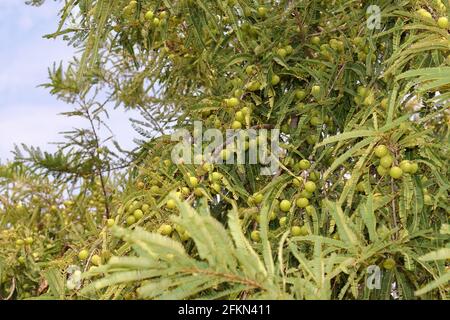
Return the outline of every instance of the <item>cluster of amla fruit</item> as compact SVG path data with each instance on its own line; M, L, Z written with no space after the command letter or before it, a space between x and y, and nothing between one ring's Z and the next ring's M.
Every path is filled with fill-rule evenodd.
M415 174L419 168L417 163L412 161L406 160L401 161L398 166L394 165L394 159L389 150L385 145L378 145L374 151L375 156L379 159L379 164L377 167L377 172L380 176L384 176L388 174L394 179L400 179L404 173Z

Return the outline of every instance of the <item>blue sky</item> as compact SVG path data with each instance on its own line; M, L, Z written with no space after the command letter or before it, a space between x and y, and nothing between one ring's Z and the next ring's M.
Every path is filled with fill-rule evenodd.
M38 146L45 150L54 151L56 147L48 142L60 141L59 132L83 125L82 123L58 115L58 113L70 110L72 107L50 95L47 89L37 86L48 81L47 69L55 62L68 61L75 54L74 49L69 47L61 40L53 40L43 39L43 35L55 32L58 20L57 15L61 3L48 0L43 6L38 8L24 5L25 0L0 0L0 138L0 162L4 163L8 159L12 158L11 150L15 144L25 143L29 145ZM131 127L128 118L137 115L125 114L120 110L111 112L109 124L116 135L117 140L126 148L131 148L133 144L132 139L137 135Z

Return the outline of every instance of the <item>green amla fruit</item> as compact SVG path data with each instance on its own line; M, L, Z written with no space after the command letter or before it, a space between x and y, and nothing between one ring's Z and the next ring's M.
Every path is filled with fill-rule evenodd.
M83 261L84 260L86 260L88 258L89 254L90 253L86 250L85 249L81 250L78 254L78 258Z
M291 229L291 234L294 236L300 236L301 234L301 228L298 226L293 226Z
M282 200L279 205L280 210L284 212L288 212L290 210L291 206L291 202L287 200Z
M390 176L394 179L398 179L402 177L403 174L403 170L399 167L395 166L391 168L389 172Z
M279 220L280 227L281 226L282 226L286 225L287 221L287 217L283 216L285 217L281 217Z
M133 212L133 216L134 216L136 220L138 220L142 219L142 218L144 215L143 211L140 209L138 209Z
M260 193L256 193L254 194L253 195L253 200L255 204L258 204L262 202L263 200L263 195Z
M234 130L238 130L242 128L242 123L236 120L232 122L231 127Z
M298 89L298 90L295 91L295 96L297 100L302 101L306 96L306 92L303 90Z
M312 181L307 181L305 184L305 190L311 193L315 192L316 188L316 184Z
M230 98L225 100L226 104L227 107L232 108L233 108L239 105L240 102L238 98L234 97Z
M176 203L173 199L169 199L166 204L166 206L168 209L172 209L171 210L176 208Z
M115 224L115 220L110 218L111 219L107 219L106 222L106 226L110 228L114 226Z
M440 17L437 22L438 26L443 29L448 29L449 25L449 22L447 17Z
M387 155L388 155L389 151L387 147L384 145L378 145L374 150L375 155L379 158L381 158Z
M256 230L255 230L251 232L251 239L256 242L259 242L261 240L260 236L260 232Z
M388 170L382 166L380 164L377 168L377 173L381 176L383 176L387 174L388 172Z
M393 163L393 159L392 156L388 155L385 156L380 159L380 165L385 168L389 168L392 164Z
M164 224L159 227L158 232L163 235L168 236L173 232L173 230L172 226L167 224Z
M274 74L273 76L272 74L271 83L273 86L277 85L280 81L280 77L278 75Z
M300 169L305 170L309 169L311 166L310 162L308 160L304 159L300 161L299 164Z
M102 263L102 258L98 255L96 254L92 256L91 260L92 264L97 265L95 266L100 266Z
M306 198L298 198L296 201L296 205L300 208L306 208L309 204L309 200Z
M136 218L133 216L135 215L131 215L127 217L126 222L128 226L129 226L135 223L136 222Z
M394 259L390 258L389 258L383 261L383 268L387 270L392 270L396 265L396 263Z

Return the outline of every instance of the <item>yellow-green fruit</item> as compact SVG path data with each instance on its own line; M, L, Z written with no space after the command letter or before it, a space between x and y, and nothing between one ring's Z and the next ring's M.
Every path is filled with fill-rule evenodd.
M238 130L242 128L242 126L241 122L240 122L236 120L232 122L231 128L234 130Z
M25 257L21 256L18 258L18 262L21 264L24 264L26 261Z
M203 189L201 188L195 188L194 191L194 195L198 197L201 197L205 194L203 194Z
M172 226L167 224L164 224L160 226L159 230L158 230L160 234L167 236L171 234L173 231L173 230Z
M381 176L383 176L387 174L388 172L388 170L382 166L381 165L377 167L377 173Z
M449 22L447 17L440 17L437 22L439 27L443 29L447 29L449 26Z
M412 168L412 165L409 160L404 160L400 162L399 166L402 170L402 171L406 173L410 173Z
M298 89L298 90L295 91L295 97L299 100L301 101L302 100L306 97L306 92L303 90Z
M299 164L300 169L305 170L309 169L311 166L310 162L308 160L304 159L300 161Z
M22 239L18 239L17 241L16 239L16 244L17 246L21 246L24 245L24 241Z
M258 14L258 16L263 18L264 17L266 16L268 11L267 8L263 7L259 7L257 10Z
M288 212L290 210L291 206L291 202L287 200L282 200L279 205L280 210L284 212Z
M291 234L294 236L300 236L302 234L301 229L299 226L293 226L291 229Z
M155 186L151 186L150 191L152 193L158 193L160 192L160 188L158 186L154 185Z
M272 74L271 83L273 86L277 85L280 81L280 77L278 75L274 74L273 76Z
M255 230L251 232L251 239L256 242L260 241L261 240L260 236L260 232L256 230Z
M311 38L311 43L312 43L316 45L320 44L321 41L319 37L317 36L315 36Z
M169 209L175 209L176 207L176 203L173 199L169 199L166 204L166 207Z
M127 225L131 225L135 223L136 222L136 218L132 215L131 215L127 217L126 221Z
M410 173L413 174L417 173L417 172L419 168L418 164L416 162L412 162L411 165L410 169Z
M254 203L257 204L261 203L263 200L263 195L260 193L255 193L253 196Z
M315 211L315 209L312 205L308 205L305 209L305 211L306 211L308 215L312 215Z
M276 219L277 217L277 215L275 211L272 211L269 215L269 220L272 221Z
M187 187L182 187L181 190L182 195L187 196L190 194L190 189Z
M285 50L287 49L281 48L277 50L277 55L283 58L289 53Z
M389 168L392 164L393 162L393 158L389 155L387 155L383 157L380 160L380 165L385 168Z
M287 217L282 217L279 219L279 223L281 227L282 226L286 225L287 221Z
M237 111L235 114L235 120L241 122L243 122L245 120L245 116L243 112L241 111Z
M431 19L432 17L431 13L424 9L419 9L418 12L423 18L427 18Z
M91 260L92 264L97 265L95 266L100 266L102 264L102 260L100 256L95 254L95 255L92 256Z
M231 152L229 150L225 149L223 149L222 151L221 149L220 155L221 153L221 157L223 161L227 161L231 156Z
M306 198L298 198L296 201L296 205L300 208L304 208L308 206L309 204L309 200Z
M388 103L388 98L384 98L381 102L380 104L383 109L387 109Z
M189 177L189 182L191 187L195 187L194 188L198 186L198 179L195 177Z
M147 204L143 204L141 208L143 212L148 212L150 210L150 206Z
M399 179L403 174L403 170L399 167L395 166L391 168L389 172L390 176L394 179Z
M384 145L378 145L374 150L375 155L379 158L381 158L387 155L388 155L388 148Z
M313 193L310 192L306 190L302 190L302 193L301 191L300 196L305 198L310 199L313 197Z
M429 194L425 194L424 197L424 203L427 205L432 205L432 199L430 195Z
M311 193L315 192L316 188L316 184L312 181L307 181L305 184L305 190Z
M145 18L146 20L151 21L154 17L154 13L152 11L148 11L147 13L146 11Z
M144 215L143 211L139 209L138 209L134 211L133 214L133 216L137 219L135 220L140 220Z
M316 97L320 94L321 90L321 87L317 85L314 85L311 90L311 94Z
M212 172L211 176L211 180L215 182L220 182L223 176L221 173L217 172Z
M25 244L27 245L31 245L33 243L33 239L32 237L28 237L24 239Z
M161 21L160 19L155 17L152 22L152 24L156 27L160 26L161 25Z
M292 182L294 186L299 187L301 186L302 182L303 181L301 177L296 177L294 178L293 178Z
M86 250L85 249L81 250L78 254L78 258L81 260L86 260L88 258L89 254L90 253Z
M309 234L309 230L307 226L305 225L304 224L301 228L300 232L302 233L300 234L304 236Z
M389 258L383 261L383 268L387 270L392 270L396 265L396 263L394 259L390 258Z
M107 227L111 228L113 225L114 227L115 221L116 220L109 218L111 219L107 219L106 223Z
M221 188L220 184L216 183L212 183L211 185L212 191L213 189L216 193L220 193L221 189Z
M227 99L226 102L227 107L232 108L238 106L240 102L238 101L240 100L235 97L234 97Z
M291 45L287 45L285 48L285 49L287 53L287 54L291 54L293 51L294 50L292 46Z

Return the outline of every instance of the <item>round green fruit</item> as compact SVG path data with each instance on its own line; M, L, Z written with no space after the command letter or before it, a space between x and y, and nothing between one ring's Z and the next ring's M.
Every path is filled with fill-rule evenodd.
M306 208L309 204L309 200L306 198L298 198L296 201L296 205L300 208Z
M127 217L126 222L128 226L129 224L129 226L135 223L136 222L136 218L132 215L131 215Z
M100 256L95 254L95 255L92 256L91 260L92 264L97 265L95 266L100 266L102 264L102 260Z
M309 169L311 166L310 162L308 160L304 159L300 161L299 164L300 169L305 170Z
M167 236L169 236L173 231L173 230L172 226L167 224L164 224L160 226L158 230L160 234Z
M448 29L449 25L449 22L447 17L440 17L437 22L438 26L443 29Z
M295 91L295 96L297 100L302 101L306 96L306 92L303 90L298 89L298 90Z
M258 204L262 202L263 200L263 195L260 193L256 193L254 194L253 195L253 199L255 204Z
M383 157L380 160L380 165L385 168L389 168L392 164L393 162L393 158L389 155L387 155Z
M387 174L388 172L388 170L382 166L380 164L377 168L377 173L381 176L383 176Z
M84 260L86 260L88 258L89 254L90 253L86 250L85 249L81 250L78 254L78 258L83 261Z
M281 217L279 220L280 227L281 226L282 226L286 225L287 221L287 217L283 216L285 217Z
M251 232L251 239L256 242L259 242L261 240L260 236L260 232L256 230L255 230Z
M375 149L374 151L375 155L379 158L381 158L387 155L388 155L389 151L387 147L384 145L378 145Z
M282 48L281 48L277 50L277 55L283 58L287 56L288 53L286 49Z
M148 21L152 21L152 20L154 17L154 13L151 11L147 11L145 15L145 19Z
M402 170L402 171L406 173L410 173L412 168L412 165L410 161L408 160L404 160L400 162L399 166Z
M271 82L272 86L273 86L277 85L280 81L280 77L278 75L274 74L273 76L272 74Z
M315 192L316 188L316 184L312 181L307 181L305 184L305 190L311 193Z
M284 212L288 212L290 210L291 206L291 202L287 200L282 200L279 205L280 210Z
M294 236L300 236L302 233L301 228L298 226L293 226L291 229L291 234Z
M198 178L194 177L189 177L189 182L190 186L194 188L198 186L199 180L198 182Z
M166 206L168 209L172 209L171 210L176 208L176 203L173 199L169 199L166 204Z
M133 212L133 216L134 216L136 220L138 220L142 219L142 218L144 215L143 211L139 209L138 209Z
M394 259L390 258L389 258L383 261L383 268L387 270L392 270L396 265L396 263Z
M236 120L232 122L231 127L234 130L238 130L242 128L242 126L241 122L240 122Z
M233 108L239 105L240 102L238 98L234 97L227 99L226 102L226 106L230 108Z
M115 221L116 220L109 218L111 219L107 219L106 223L107 227L111 228L113 225L114 227Z
M403 170L399 167L395 166L390 169L389 174L393 179L397 179L401 178L403 174Z

